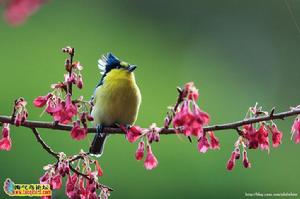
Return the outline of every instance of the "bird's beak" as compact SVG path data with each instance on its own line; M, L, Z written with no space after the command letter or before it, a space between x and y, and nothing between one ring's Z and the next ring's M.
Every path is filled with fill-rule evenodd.
M136 65L130 65L128 68L129 73L130 72L132 72L138 67Z

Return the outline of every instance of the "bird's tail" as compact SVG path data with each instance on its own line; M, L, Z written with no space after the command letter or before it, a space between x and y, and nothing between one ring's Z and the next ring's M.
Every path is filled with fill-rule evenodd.
M105 133L97 133L94 138L89 150L90 154L96 155L97 156L101 156L103 152L104 146L107 138L107 134Z

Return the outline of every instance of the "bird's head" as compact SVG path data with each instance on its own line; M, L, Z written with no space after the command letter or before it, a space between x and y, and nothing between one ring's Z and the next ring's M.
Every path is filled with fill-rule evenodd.
M101 75L102 73L105 77L108 74L112 73L117 74L121 74L128 75L132 73L137 67L137 66L129 64L129 63L122 61L121 61L115 56L111 53L107 53L109 54L102 56L102 58L98 60L98 66L101 71Z

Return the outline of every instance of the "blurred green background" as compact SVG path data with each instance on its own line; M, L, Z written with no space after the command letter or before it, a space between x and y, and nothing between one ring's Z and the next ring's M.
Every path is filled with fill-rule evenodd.
M36 96L45 94L50 90L49 85L63 79L65 55L59 50L67 44L76 48L76 60L80 60L84 68L84 90L74 93L89 98L100 77L97 66L97 61L101 54L111 51L122 59L139 66L136 72L136 78L142 92L143 100L137 124L145 127L154 122L161 126L168 106L174 103L177 96L176 87L193 80L200 91L200 106L212 116L211 124L228 122L242 119L248 107L258 102L268 111L275 105L278 112L299 104L300 54L300 35L283 0L256 0L248 1L230 0L224 1L218 0L206 1L190 0L184 1L150 0L85 1L73 0L52 0L44 6L23 25L19 27L11 27L2 20L0 22L0 60L1 64L0 89L0 115L10 115L13 100L22 95L29 101L29 119L50 121L48 116L39 117L42 109L33 108L32 101ZM200 154L197 150L196 143L191 144L185 139L180 139L176 136L162 136L160 144L153 144L153 150L159 161L159 167L152 171L146 171L142 163L135 160L134 155L137 145L128 143L123 136L111 136L106 146L105 152L100 161L104 174L101 182L114 188L111 198L158 198L245 198L245 193L262 192L292 192L300 194L299 184L300 146L290 141L291 119L276 122L284 133L283 144L277 149L271 148L271 152L257 150L247 152L252 165L252 169L244 169L241 162L237 162L236 168L232 172L228 172L225 167L237 137L234 131L224 131L216 133L221 142L221 150ZM17 183L37 183L39 178L43 173L42 166L55 161L40 146L29 129L12 127L11 132L13 147L10 152L0 151L0 185L8 177ZM92 136L80 142L72 140L67 132L41 130L41 135L54 150L74 154L81 149L87 150ZM288 0L296 19L300 24L300 1ZM65 198L64 189L53 192L53 198ZM0 198L8 198L0 188Z

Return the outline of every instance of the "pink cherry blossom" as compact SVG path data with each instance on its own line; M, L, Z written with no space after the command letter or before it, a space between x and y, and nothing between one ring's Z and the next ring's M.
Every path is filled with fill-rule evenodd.
M66 90L67 88L67 86L65 82L57 82L59 83L51 84L50 88L51 87L53 89L61 89Z
M96 160L95 159L96 167L97 174L99 177L103 176L103 171L98 161Z
M210 145L211 149L216 150L216 149L220 149L220 146L218 138L216 137L215 136L213 132L214 131L210 131L209 133L208 131L208 134L210 138Z
M78 110L75 104L73 104L70 94L66 96L66 101L62 101L62 99L57 97L52 97L48 99L46 109L45 109L47 113L49 113L54 119L56 121L62 124L67 124L71 122L74 115L75 116L78 112Z
M50 181L50 185L52 189L60 189L62 186L62 176L58 174L54 176L53 176Z
M74 105L72 101L71 96L69 93L66 98L65 107L65 111L67 112L68 116L69 117L71 118L77 114L78 112L76 105Z
M78 192L79 191L77 187L76 188L76 183L78 179L77 173L76 175L75 173L72 175L68 175L67 181L66 182L66 186L65 190L66 194L69 198L77 198L79 197L80 199L80 196Z
M3 124L2 134L2 138L0 140L0 150L4 150L9 151L11 150L12 142L10 136L10 124L6 123Z
M94 121L94 118L88 113L86 116L87 120L90 121Z
M41 107L45 106L48 100L52 95L51 93L45 96L40 96L36 98L33 102L36 107Z
M64 75L65 81L67 83L76 84L76 82L78 77L76 73L72 71L71 73L71 77L69 73Z
M140 143L139 141L138 147L136 151L135 156L136 160L142 160L144 156L144 149L145 151L144 143L142 140Z
M40 184L48 184L50 177L48 172L47 172L41 177L40 178Z
M141 127L137 126L133 126L128 129L129 128L125 128L122 124L120 127L125 133L126 131L126 137L128 141L132 143L136 141L136 140L140 138L141 134L143 129Z
M236 160L239 159L241 154L240 155L240 150L237 146L237 148L235 148L235 158Z
M186 101L182 103L181 107L179 107L179 111L175 114L175 116L173 120L173 124L175 128L180 128L182 127L183 134L187 136L191 136L192 132L192 129L190 128L194 128L194 127L198 129L199 126L198 123L193 123L194 119L194 115L191 111L189 107L189 103L190 102ZM190 126L191 123L194 124L195 125Z
M14 110L15 108L14 115L15 113L14 118L15 116L14 121L15 126L19 126L27 119L28 115L28 113L26 107L27 103L23 98L19 98L15 103Z
M73 68L80 71L83 70L83 66L81 65L79 61L77 61L73 63Z
M296 144L300 143L300 122L299 118L296 118L293 124L292 129L292 135L294 138L294 140Z
M210 147L210 146L207 139L205 135L201 137L200 138L198 142L198 148L199 152L204 153L208 152L207 151Z
M8 137L10 134L10 124L8 123L4 123L3 126L2 133L2 137Z
M62 102L61 98L56 97L52 97L47 101L47 105L45 111L49 114L51 115L59 112L63 109L64 106Z
M80 140L84 139L87 135L87 128L81 128L80 125L80 121L77 121L73 123L73 127L71 131L71 134L70 134L72 138L76 140Z
M188 82L190 83L186 83L183 91L184 95L184 97L186 97L191 100L197 101L197 100L199 96L198 89L194 86L194 82Z
M110 193L108 189L106 188L102 188L100 196L101 199L108 199L108 198L110 195Z
M265 124L262 124L258 130L257 132L258 136L258 141L259 147L263 150L268 150L269 152L269 146L268 131L265 126Z
M275 124L273 124L271 128L272 138L272 146L274 147L278 147L281 143L283 134L281 133L283 132L280 132Z
M77 185L78 189L78 194L80 194L81 198L83 198L87 197L88 193L86 190L84 183L84 178L81 176L79 176L79 181Z
M29 16L36 12L45 1L46 0L10 0L8 5L4 13L4 16L7 22L11 25L16 26L21 24L25 22Z
M210 120L210 116L205 112L203 112L195 102L193 102L193 106L196 118L198 121L198 122L203 124L204 125L208 124Z
M147 137L150 144L154 141L157 142L159 142L160 138L159 132L160 130L161 129L157 127L155 123L153 123L149 128L149 132L147 132Z
M62 52L70 54L74 54L74 48L70 47L71 46L67 46L63 48L62 47Z
M9 137L2 138L0 141L0 150L4 150L9 151L11 150L12 142L10 137L8 136Z
M245 125L243 126L243 130L242 130L245 136L245 137L248 141L248 145L249 149L254 149L258 148L258 134L256 130L253 125L254 124L248 124L250 125Z
M243 156L243 164L245 168L250 168L251 167L251 163L249 161L247 157L247 153L244 149Z
M227 163L227 170L231 171L234 167L235 165L236 156L236 152L234 151L233 151L230 158Z
M93 193L89 193L88 196L89 199L99 199L99 198L95 192Z
M156 158L153 153L150 145L147 145L147 153L146 158L144 162L144 165L147 170L151 170L157 167L158 163L158 162Z
M17 126L20 126L22 122L22 116L23 115L19 114L15 116L14 124Z
M72 122L72 115L71 115L67 112L65 108L64 108L62 109L61 110L61 111L54 113L52 115L54 119L54 121L56 121L60 123L61 124L67 124L71 122ZM64 105L64 101L62 104Z
M90 172L88 175L90 179L91 180L87 180L86 184L86 188L85 191L87 195L91 195L91 194L96 192L97 186L95 182L96 177L95 174L94 174Z
M63 177L67 174L69 174L70 170L69 165L68 163L64 161L60 161L58 164L57 171L58 169L59 174Z
M76 81L76 86L80 89L82 89L83 85L83 80L81 75L78 75L78 77Z
M180 129L185 136L189 136L193 135L197 137L201 137L203 133L203 126L208 124L209 122L209 115L201 110L198 106L194 101L184 101L180 106L174 117L173 121L173 125L175 129ZM194 108L191 108L191 102L192 103L192 107Z

